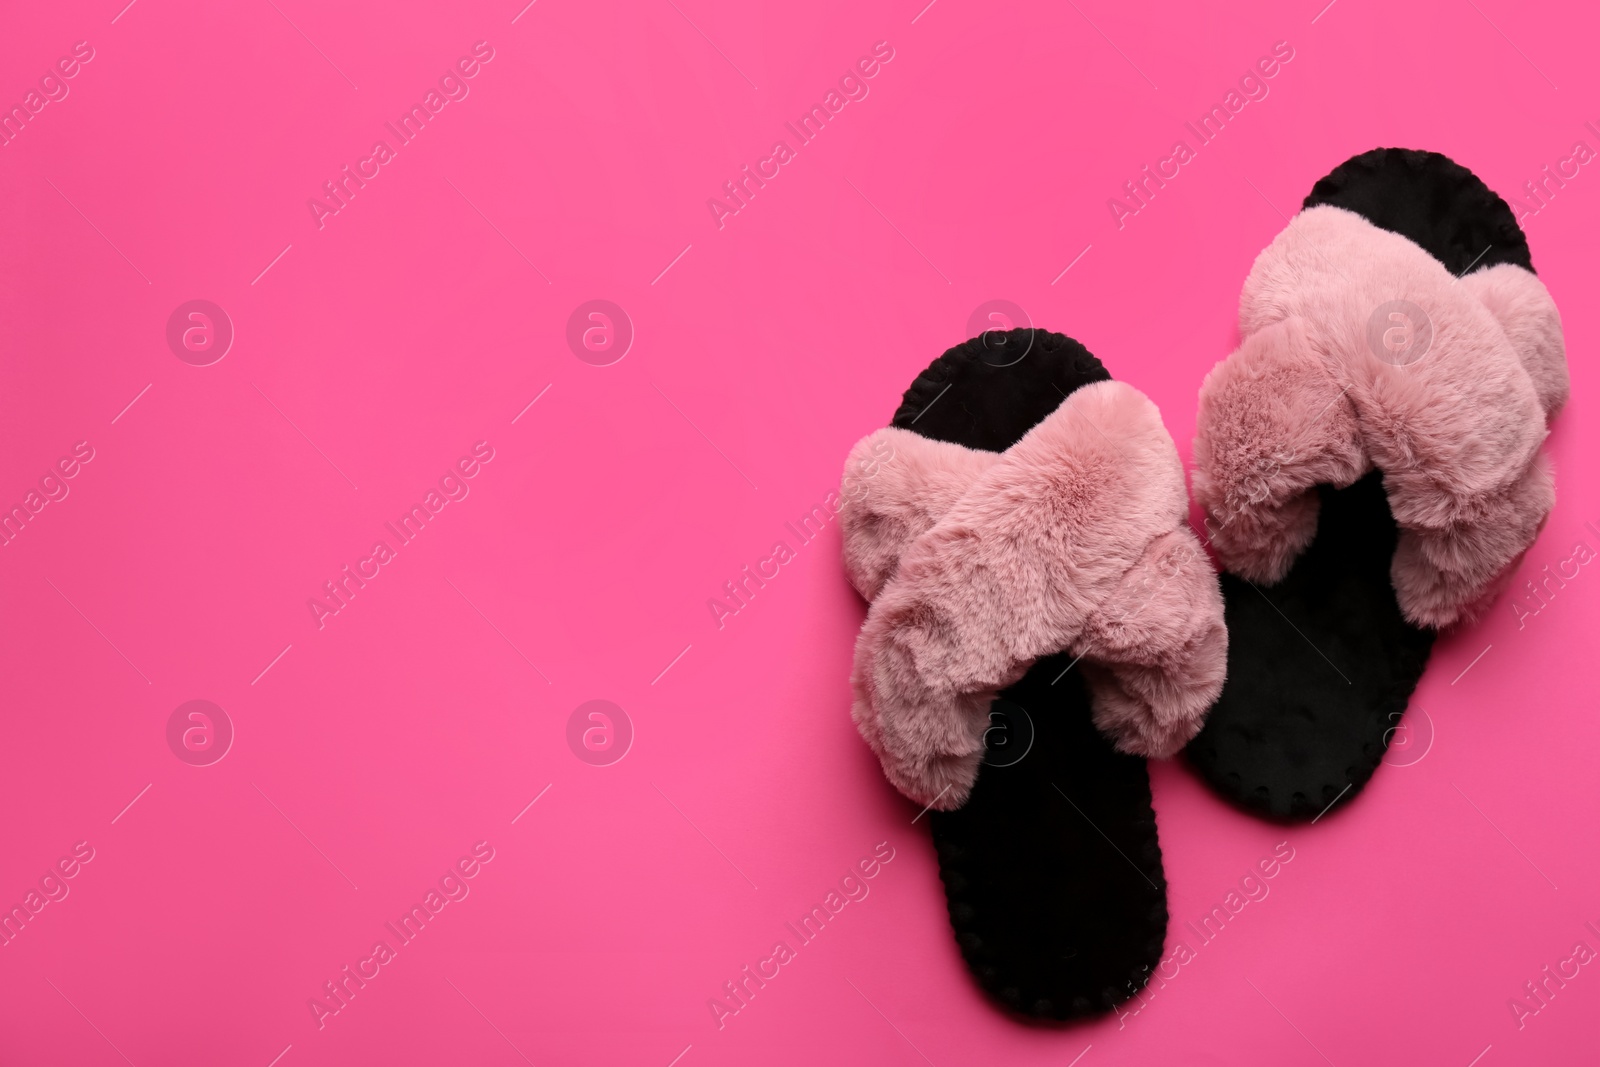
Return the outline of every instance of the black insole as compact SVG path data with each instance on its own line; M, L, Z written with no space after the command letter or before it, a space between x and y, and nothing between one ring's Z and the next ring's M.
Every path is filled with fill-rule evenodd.
M1229 638L1228 675L1221 695L1185 752L1211 785L1230 799L1267 815L1285 819L1313 819L1336 801L1348 801L1373 774L1427 662L1435 634L1408 624L1401 613L1388 574L1398 533L1383 490L1381 472L1374 471L1343 491L1322 487L1317 536L1281 582L1265 588L1225 573L1221 580Z
M1064 1019L1104 1012L1141 989L1161 955L1167 923L1165 884L1145 760L1119 753L1093 728L1088 691L1068 654L1044 658L994 702L985 759L967 804L955 812L928 813L957 942L978 984L1005 1008L1035 1019ZM937 359L908 390L892 424L931 438L992 451L1006 450L1080 386L1111 377L1080 344L1057 333L1019 330L972 339Z
M1440 153L1381 147L1351 158L1315 184L1303 207L1330 205L1353 211L1379 227L1406 237L1431 254L1455 275L1505 262L1533 271L1527 240L1508 204L1471 172Z
M1166 888L1145 760L1117 752L1093 726L1088 690L1069 653L1043 658L996 702L985 763L967 804L955 811L929 813L952 922L963 957L980 985L1006 1008L1035 1017L1064 1019L1105 1012L1142 988L1161 957L1167 924ZM1032 740L1027 755L1009 767L993 742L1003 739L1012 746Z
M1229 641L1227 681L1203 728L1184 751L1189 760L1221 795L1260 813L1283 819L1314 819L1335 803L1349 803L1373 775L1427 663L1435 633L1409 624L1399 609L1389 570L1398 534L1382 485L1382 472L1375 470L1342 491L1323 485L1316 537L1280 583L1262 588L1228 574L1221 576ZM1359 213L1371 223L1411 239L1457 275L1502 262L1532 269L1526 240L1507 204L1467 170L1440 154L1400 149L1377 149L1352 158L1317 183L1303 207L1331 204Z

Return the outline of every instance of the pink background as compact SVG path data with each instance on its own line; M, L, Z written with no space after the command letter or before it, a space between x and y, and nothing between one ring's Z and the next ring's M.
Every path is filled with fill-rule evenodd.
M1050 1032L1015 1025L982 1001L957 957L923 820L887 787L847 718L847 671L862 607L842 578L832 526L719 631L705 603L836 485L848 445L889 418L905 385L995 297L1076 338L1159 404L1186 458L1200 379L1234 344L1236 293L1251 262L1318 177L1351 154L1388 144L1444 150L1509 196L1582 140L1599 149L1592 19L1576 4L1319 2L1269 5L985 4L954 0L756 6L699 0L421 5L98 0L11 8L0 36L0 103L15 104L81 39L95 56L0 154L0 504L16 505L79 440L96 455L0 554L0 670L5 680L0 903L14 905L80 840L95 856L0 954L0 1061L9 1064L532 1064L1109 1063L1558 1064L1592 1057L1600 973L1588 966L1520 1029L1507 1002L1600 924L1593 664L1600 580L1588 566L1520 629L1511 604L1440 644L1414 701L1434 726L1418 762L1384 768L1357 804L1312 826L1275 829L1223 807L1180 765L1151 767L1177 939L1282 840L1295 859L1136 1016ZM1552 438L1561 502L1523 567L1528 577L1600 541L1591 392L1600 175L1589 165L1525 224L1537 268L1565 313L1574 395ZM1295 51L1269 88L1120 230L1105 203L1281 40ZM826 931L720 1030L706 1004L881 841L896 856ZM495 58L321 230L305 203L481 39ZM306 604L480 440L496 458L322 630ZM880 41L895 51L869 88L719 231L707 204ZM320 1031L308 1003L479 840L495 858ZM637 338L614 366L580 362L564 340L572 310L597 297L626 308ZM166 346L168 315L196 297L225 308L237 337L220 363L188 366ZM193 698L220 704L238 734L220 763L191 767L167 747L168 716ZM636 734L621 762L591 767L567 746L567 718L591 698L622 706Z

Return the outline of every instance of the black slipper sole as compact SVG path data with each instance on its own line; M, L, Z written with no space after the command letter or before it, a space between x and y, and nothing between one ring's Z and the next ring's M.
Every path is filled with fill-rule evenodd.
M1142 988L1161 956L1167 924L1166 887L1145 759L1119 753L1093 726L1088 690L1070 655L1044 657L993 703L984 764L966 804L957 811L928 813L957 944L978 984L1003 1008L1033 1020L1065 1020L1107 1012ZM912 384L891 424L929 438L991 451L1005 451L1079 387L1111 378L1096 358L1070 338L1040 330L1017 330L973 339L945 353Z
M1344 490L1322 486L1317 536L1281 582L1264 588L1224 572L1221 578L1230 643L1227 681L1202 730L1184 751L1189 762L1218 793L1249 810L1280 820L1310 820L1356 796L1375 772L1426 665L1436 634L1405 621L1391 583L1390 566L1398 535L1379 472L1375 470ZM1357 212L1375 225L1411 239L1457 275L1502 262L1532 270L1526 239L1506 203L1466 169L1437 153L1380 148L1351 159L1317 182L1303 207L1330 205Z

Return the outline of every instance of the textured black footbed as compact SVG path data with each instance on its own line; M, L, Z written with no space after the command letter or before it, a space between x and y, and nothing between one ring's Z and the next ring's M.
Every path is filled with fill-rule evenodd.
M967 803L959 811L928 813L957 943L977 983L1003 1008L1031 1021L1065 1020L1106 1012L1141 989L1162 954L1167 922L1166 888L1145 760L1117 752L1092 725L1088 691L1070 656L1064 653L1042 659L993 703L984 763ZM1096 358L1074 340L1041 330L1016 330L966 341L938 358L909 388L892 424L934 439L992 451L1004 451L1080 386L1111 378Z
M1321 485L1321 507L1316 538L1281 582L1264 588L1224 573L1222 583L1229 643L1227 682L1204 727L1185 750L1188 761L1221 796L1260 814L1283 820L1309 820L1354 798L1376 771L1429 658L1436 634L1404 620L1388 573L1398 533L1383 490L1382 472L1376 469L1345 490ZM1502 262L1532 269L1527 243L1508 206L1469 171L1440 154L1400 149L1379 149L1354 157L1317 182L1304 207L1330 204L1357 212L1376 225L1408 237L1457 274Z
M1440 153L1381 147L1351 158L1316 183L1302 206L1306 208L1327 204L1356 212L1379 227L1407 237L1443 263L1455 275L1506 262L1534 271L1526 238L1509 206L1473 173Z

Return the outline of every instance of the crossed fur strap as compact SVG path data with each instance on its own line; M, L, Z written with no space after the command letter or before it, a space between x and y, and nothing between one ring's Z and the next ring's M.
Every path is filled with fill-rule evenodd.
M846 471L871 469L871 477L845 484L842 524L846 571L854 587L872 603L855 649L852 716L894 786L915 802L946 811L963 805L978 774L990 702L1042 656L1065 651L1078 657L1091 691L1095 725L1123 751L1146 756L1170 756L1192 737L1223 685L1227 641L1218 581L1187 522L1187 499L1180 460L1152 402L1127 384L1107 380L1081 388L1004 454L976 451L893 428L878 430L853 448Z
M1566 400L1569 386L1559 314L1544 285L1528 270L1503 263L1457 279L1416 244L1339 207L1323 206L1302 211L1258 258L1240 296L1241 347L1211 371L1201 389L1195 453L1194 493L1207 513L1207 532L1226 570L1256 581L1277 582L1316 534L1320 483L1346 487L1374 467L1381 469L1391 510L1401 531L1390 575L1402 611L1415 624L1438 627L1473 618L1487 608L1541 528L1554 503L1553 477L1540 452L1549 420Z

